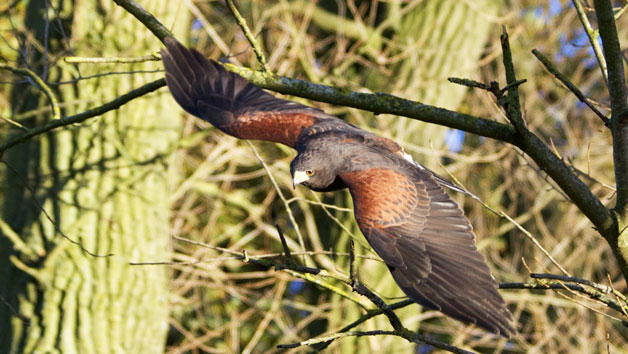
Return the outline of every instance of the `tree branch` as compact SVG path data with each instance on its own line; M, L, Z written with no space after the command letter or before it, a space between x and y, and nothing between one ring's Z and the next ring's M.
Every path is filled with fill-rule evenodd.
M499 289L516 289L539 290L567 290L580 293L585 295L592 300L597 301L618 312L625 317L628 310L628 304L619 302L608 298L601 292L584 286L578 283L572 282L554 281L556 282L544 281L545 282L531 283L499 283Z
M239 25L243 32L245 36L251 45L260 64L264 72L269 72L268 64L262 50L261 49L254 36L248 27L246 20L242 17L234 3L233 0L226 0L227 5L235 19L237 24Z
M290 344L283 344L276 346L281 349L294 348L306 345L313 345L332 341L339 338L351 336L359 337L362 336L389 335L399 335L394 331L373 330L375 331L368 331L364 332L358 331L351 331L335 333L330 335L311 339L301 342ZM412 335L401 336L410 342L422 344L428 344L440 349L448 351L452 353L467 354L474 354L474 352L467 351L456 347L432 340L415 333Z
M378 308L378 309L369 310L367 313L358 319L342 328L337 333L347 332L368 320L369 319L384 313L383 309ZM393 310L405 307L416 303L410 299L406 299L390 305L389 306L390 309ZM329 346L333 341L331 338L330 340L323 343L319 346L314 347L317 351L321 351Z
M586 33L590 43L593 49L594 54L600 67L601 73L606 85L608 85L607 68L606 61L603 55L602 50L599 43L597 39L598 33L592 27L589 21L584 8L582 4L581 0L572 0L580 21Z
M616 229L616 223L612 214L591 191L552 150L526 127L522 117L519 102L517 85L512 85L508 92L508 99L505 108L508 118L513 124L518 134L518 141L515 145L532 158L542 170L546 172L563 190L595 226L601 234L605 236L614 233ZM516 82L508 38L505 28L501 38L504 55L504 64L508 84ZM624 274L628 279L628 267L624 263L621 268ZM607 237L613 248L611 240Z
M595 11L598 22L599 30L602 41L604 54L608 67L609 92L610 94L611 108L614 113L620 113L628 110L628 104L627 99L628 93L625 80L622 55L615 22L612 4L610 0L594 0Z
M172 36L172 33L158 20L149 12L144 9L140 4L133 0L114 0L115 3L123 8L134 16L150 30L156 37L162 41L168 36Z
M61 118L61 113L58 101L56 97L51 89L37 74L30 70L26 68L15 68L11 66L3 64L0 64L0 70L7 70L19 75L29 77L46 95L50 103L53 112L52 119L57 120Z
M599 30L602 41L604 55L608 68L608 86L612 113L611 118L611 128L613 139L613 152L615 173L617 189L617 198L615 209L625 224L628 218L628 103L627 99L628 95L625 78L622 55L616 27L612 4L610 0L595 0L594 5L598 22ZM628 256L628 250L623 254Z
M427 337L409 330L402 325L396 314L392 311L393 307L384 302L383 300L363 285L358 283L357 286L352 278L342 275L334 274L326 270L302 266L295 264L287 264L267 259L261 259L257 257L249 257L246 252L239 252L224 248L180 237L173 236L173 238L184 242L230 254L245 263L267 267L271 267L278 271L281 270L319 285L320 279L300 276L294 272L300 273L303 275L310 275L322 277L328 277L339 281L353 288L353 290L369 299L372 303L376 305L379 311L371 310L374 311L369 318L382 313L387 315L394 330L381 334L395 335L403 338L411 342L428 344L440 349L456 353L463 353L465 354L472 353L456 347ZM311 342L298 344L296 346L321 343L330 341L344 335L333 337L334 338L326 337L316 339ZM406 306L403 302L395 304L396 308ZM351 249L350 257L354 257L353 252ZM340 294L354 301L350 297Z
M502 49L503 60L508 88L508 93L506 103L502 105L505 109L507 117L518 133L522 135L528 132L528 130L524 121L520 105L520 99L518 91L518 85L514 85L517 81L513 63L508 34L505 26L503 26L500 38Z
M12 138L8 141L0 146L0 158L6 150L33 137L47 132L60 127L82 122L90 118L98 116L110 111L117 109L126 103L136 98L156 90L161 87L165 86L165 79L162 78L135 89L109 102L102 105L74 115L50 121L42 126L34 128L23 134Z
M608 128L609 125L609 121L607 117L597 109L585 95L564 75L539 51L537 49L533 49L532 52L535 56L551 74L570 90L581 102L586 104L603 122Z

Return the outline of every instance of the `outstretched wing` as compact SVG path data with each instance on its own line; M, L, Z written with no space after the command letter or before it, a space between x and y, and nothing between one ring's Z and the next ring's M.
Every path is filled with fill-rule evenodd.
M218 63L208 60L196 50L186 48L172 37L167 37L164 42L166 46L162 51L162 58L166 72L166 81L172 95L175 99L186 111L207 121L224 132L238 138L264 140L282 143L291 147L295 147L302 130L324 120L332 120L347 124L338 119L327 115L320 110L290 101L277 98L248 82L240 76L225 69Z
M508 337L514 334L511 315L497 289L497 284L491 275L482 255L477 251L472 227L457 204L449 197L432 177L429 171L417 169L400 172L394 168L370 168L355 172L349 172L341 175L353 198L355 215L360 228L371 245L389 267L396 282L411 299L429 308L438 310L449 316L467 323L474 323L488 330Z

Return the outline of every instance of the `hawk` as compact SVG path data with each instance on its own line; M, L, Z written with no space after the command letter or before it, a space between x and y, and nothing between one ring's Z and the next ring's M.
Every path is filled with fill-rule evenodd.
M215 62L207 59L196 50L187 48L171 37L167 37L162 55L168 88L176 101L185 111L203 119L225 133L238 138L272 141L294 148L298 153L290 167L294 185L303 185L315 191L332 191L348 188L353 200L355 218L366 239L388 267L395 281L409 298L425 307L437 310L464 323L475 324L491 332L509 337L515 334L512 316L497 290L498 286L475 244L475 236L470 223L459 206L448 195L442 187L465 191L411 160L395 142L365 131L321 110L287 100L277 98Z

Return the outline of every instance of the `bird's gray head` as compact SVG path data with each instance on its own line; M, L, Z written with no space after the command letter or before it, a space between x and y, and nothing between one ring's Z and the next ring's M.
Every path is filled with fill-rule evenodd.
M291 164L291 173L293 180L293 186L301 184L311 189L318 191L334 190L339 188L329 189L336 181L337 177L337 169L338 165L333 162L341 157L326 154L316 148L315 150L307 150L298 154Z

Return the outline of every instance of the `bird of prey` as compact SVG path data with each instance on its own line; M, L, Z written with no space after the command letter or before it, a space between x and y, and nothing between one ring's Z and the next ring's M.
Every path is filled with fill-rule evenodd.
M290 167L294 185L302 184L316 191L332 191L348 188L353 200L355 217L360 229L372 247L388 267L395 281L409 298L427 308L437 310L464 323L475 324L489 331L508 337L515 334L512 317L497 289L497 285L483 257L477 250L471 225L461 209L442 188L461 189L421 165L411 161L399 145L391 140L370 133L318 109L275 97L215 62L208 60L196 50L186 48L173 38L167 37L162 55L168 88L176 101L184 110L207 121L225 133L238 138L272 141L292 147L298 152Z

